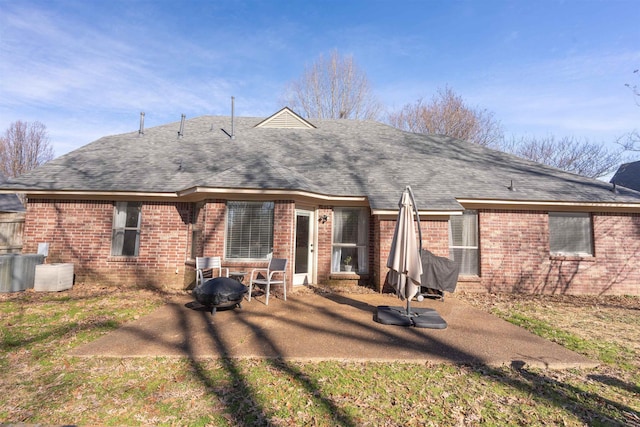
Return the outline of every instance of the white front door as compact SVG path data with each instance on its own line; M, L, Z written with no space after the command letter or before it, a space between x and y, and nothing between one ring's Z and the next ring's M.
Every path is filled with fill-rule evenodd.
M310 210L296 209L295 256L293 285L307 285L313 282L314 261L315 257L314 246L315 229L314 212Z

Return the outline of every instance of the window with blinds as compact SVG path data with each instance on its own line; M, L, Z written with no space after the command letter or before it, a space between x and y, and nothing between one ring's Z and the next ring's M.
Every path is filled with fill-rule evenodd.
M465 210L462 215L451 216L449 222L449 244L450 256L459 267L460 274L465 275L479 275L478 226L478 213L474 210Z
M140 235L141 215L141 203L137 202L117 202L114 208L113 226L111 256L138 256Z
M593 233L591 215L587 213L563 212L549 212L549 231L550 255L557 255L592 256L594 252L593 249Z
M333 234L332 257L332 272L347 272L351 271L359 273L367 273L368 269L369 213L368 209L360 208L335 208L333 214Z
M254 202L228 201L227 207L226 250L226 258L235 259L265 259L273 250L274 202Z

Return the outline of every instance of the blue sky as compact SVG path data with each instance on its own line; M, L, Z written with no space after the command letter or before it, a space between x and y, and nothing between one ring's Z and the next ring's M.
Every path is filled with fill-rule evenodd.
M302 74L305 66L336 48L341 54L350 54L367 74L377 96L390 112L421 98L429 99L438 89L449 86L469 104L492 111L508 136L571 136L609 144L622 135L640 127L640 108L625 83L640 83L633 71L640 68L640 0L543 1L393 1L389 0L349 1L118 1L96 0L62 1L0 0L0 133L16 120L43 122L47 127L57 156L107 135L138 130L140 111L146 112L146 127L179 121L182 113L189 117L230 114L230 96L235 96L235 115L265 117L280 109L286 84Z

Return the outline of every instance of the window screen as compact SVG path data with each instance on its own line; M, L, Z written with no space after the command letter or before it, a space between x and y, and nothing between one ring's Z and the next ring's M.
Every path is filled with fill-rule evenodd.
M549 212L549 231L550 253L553 255L593 255L592 228L592 223L590 214L586 213L560 212Z
M230 201L227 205L226 253L226 258L257 259L265 259L269 253L273 252L273 236L274 202L252 202Z

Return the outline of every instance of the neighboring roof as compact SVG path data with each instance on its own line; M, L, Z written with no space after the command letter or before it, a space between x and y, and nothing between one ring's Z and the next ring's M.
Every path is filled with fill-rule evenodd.
M316 128L289 128L255 127L266 122L263 118L239 117L233 120L235 139L230 138L231 121L229 117L203 116L185 121L183 137L178 137L179 122L149 128L140 136L138 131L105 137L54 160L0 187L30 193L66 192L95 193L126 192L180 197L206 191L235 192L254 190L300 193L326 199L345 197L365 197L374 211L397 210L401 193L407 185L411 185L420 211L462 211L461 200L630 204L640 204L640 193L625 189L615 194L608 183L583 177L449 137L409 133L374 121L336 120L304 120ZM285 115L291 120L291 110L283 109L271 118ZM517 191L509 190L512 181Z
M25 212L26 210L24 206L16 194L0 194L0 212ZM0 188L6 181L5 175L0 174Z
M635 162L622 164L610 181L612 183L632 189L640 191L640 161Z
M18 197L14 194L0 194L0 212L25 212L26 210L24 206Z

